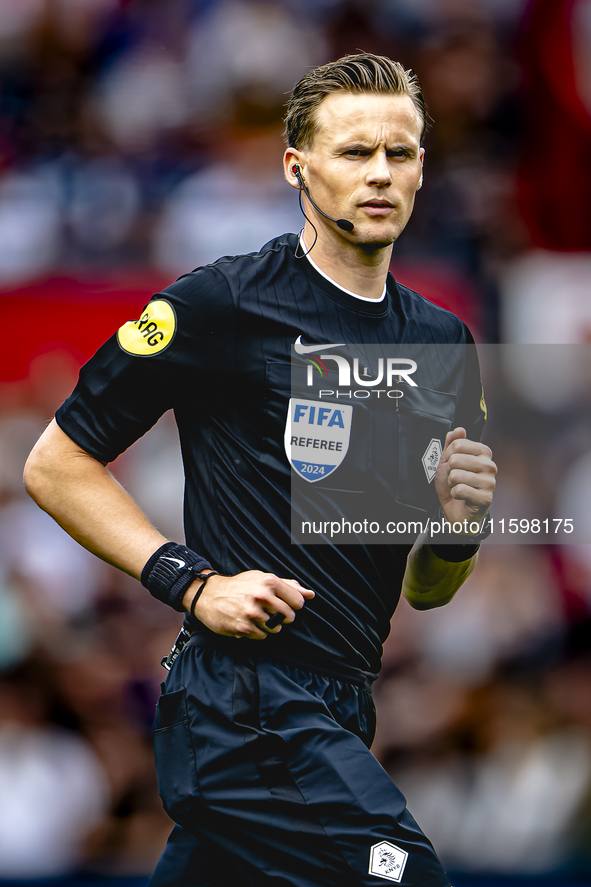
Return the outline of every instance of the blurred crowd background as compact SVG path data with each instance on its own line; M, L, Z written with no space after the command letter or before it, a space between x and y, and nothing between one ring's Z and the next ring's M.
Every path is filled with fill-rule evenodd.
M159 663L179 629L179 615L157 603L134 581L87 555L25 497L20 480L24 458L52 414L74 385L79 365L119 323L134 317L153 292L188 270L225 254L254 250L276 234L301 228L296 195L281 179L282 123L286 94L309 67L357 50L387 54L419 73L433 122L426 140L425 182L411 222L395 248L393 270L398 279L466 319L480 343L591 343L591 0L0 0L0 882L78 877L143 877L152 869L171 827L159 803L151 749L151 723L163 673ZM420 614L401 603L386 650L384 669L375 691L380 720L374 752L410 799L408 804L449 867L459 873L576 876L591 883L591 556L589 546L484 547L479 568L447 608ZM525 428L519 442L495 440L517 511L524 492L563 499L586 515L591 471L591 431L586 420L568 424L575 398L578 416L589 416L589 390L554 384L541 375L504 393ZM173 422L169 415L117 462L113 469L165 534L181 540L182 475ZM568 483L555 481L555 463L569 467Z

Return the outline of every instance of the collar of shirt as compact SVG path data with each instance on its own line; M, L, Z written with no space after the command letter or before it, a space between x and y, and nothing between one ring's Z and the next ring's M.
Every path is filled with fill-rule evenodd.
M343 292L363 302L380 303L385 299L387 290L387 285L385 282L383 291L380 297L376 299L362 296L344 287L339 284L322 270L312 259L303 240L303 232L299 234L300 246L306 258L317 272L334 286L341 290Z

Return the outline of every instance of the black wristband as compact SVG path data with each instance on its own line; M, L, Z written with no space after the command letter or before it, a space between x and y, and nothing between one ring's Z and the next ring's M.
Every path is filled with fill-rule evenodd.
M163 545L149 558L142 571L140 579L143 586L157 599L168 605L178 612L185 612L182 602L185 593L187 589L202 571L207 570L213 571L211 564L204 558L185 546L172 542L168 542Z
M448 545L435 545L429 543L434 554L438 558L450 563L458 563L469 560L480 550L480 543L472 544Z
M429 543L434 554L439 558L451 563L458 563L469 560L479 551L481 541L490 535L492 526L490 517L488 513L481 522L479 532L474 535L449 532L444 530L445 525L453 526L445 516L441 505L436 515L431 518L430 523L436 523L440 529L436 535L429 529Z

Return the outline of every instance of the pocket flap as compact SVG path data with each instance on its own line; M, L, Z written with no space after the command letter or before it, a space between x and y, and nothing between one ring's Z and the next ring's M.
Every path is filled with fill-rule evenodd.
M174 726L188 719L185 687L181 689L161 696L158 702L156 711L155 726L156 730Z

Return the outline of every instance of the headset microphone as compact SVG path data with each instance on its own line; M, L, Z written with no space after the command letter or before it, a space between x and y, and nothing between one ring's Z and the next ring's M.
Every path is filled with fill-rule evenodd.
M350 233L355 229L353 223L345 219L336 219L329 216L318 207L311 197L302 177L300 169L298 165L294 165L292 168L292 174L296 176L300 187L300 191L303 189L311 204L322 216L335 223L340 229Z

